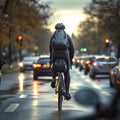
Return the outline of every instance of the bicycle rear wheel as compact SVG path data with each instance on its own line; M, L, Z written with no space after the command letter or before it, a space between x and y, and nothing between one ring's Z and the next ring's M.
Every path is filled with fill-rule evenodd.
M59 81L58 86L58 110L61 111L62 109L63 95L63 90L62 90L64 83L63 84L64 80L63 82L63 77L62 73L59 73L58 80Z

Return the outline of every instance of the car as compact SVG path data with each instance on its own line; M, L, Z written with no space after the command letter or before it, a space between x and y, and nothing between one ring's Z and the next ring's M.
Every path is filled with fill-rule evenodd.
M84 67L83 65L84 69L84 75L87 75L88 74L90 70L90 66L91 66L95 58L95 56L88 56L84 62Z
M76 69L79 65L79 62L80 56L74 56L73 60L72 58L73 66L74 64Z
M79 64L78 68L79 66L79 71L82 71L84 69L84 65L86 58L86 56L81 56L79 60Z
M33 67L33 78L34 80L38 80L39 78L39 77L43 76L41 77L52 77L52 71L50 65L50 56L48 55L40 55L39 60L38 58L37 62L34 62Z
M33 63L37 61L39 57L40 56L27 56L23 58L23 60L19 63L19 67L21 73L22 72L33 70Z
M120 85L120 63L119 65L114 67L114 68L111 69L110 73L110 77L109 82L111 87L118 87L119 89Z
M90 71L89 76L93 79L94 79L96 75L109 75L110 74L110 70L114 67L118 65L118 61L116 57L108 56L99 56L97 57L96 57L94 61L90 67Z

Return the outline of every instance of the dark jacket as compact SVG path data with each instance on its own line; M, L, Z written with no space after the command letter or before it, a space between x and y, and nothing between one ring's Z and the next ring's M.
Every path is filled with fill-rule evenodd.
M74 56L74 47L71 39L69 35L67 34L68 41L69 45L68 52L69 50L69 57L72 64L72 60ZM52 45L51 45L54 35L53 33L53 36L51 38L49 48L50 56L50 60L53 60L52 59L52 54L55 54L53 52ZM53 61L51 61L51 62L52 62Z

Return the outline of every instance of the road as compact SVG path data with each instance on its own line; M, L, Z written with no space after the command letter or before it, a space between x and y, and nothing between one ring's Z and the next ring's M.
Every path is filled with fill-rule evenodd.
M11 72L3 75L2 82L0 86L0 120L10 120L8 119L15 120L23 120L21 119L28 120L48 120L46 119L53 120L69 120L69 118L73 118L77 116L84 116L90 114L94 112L94 109L90 107L85 108L87 107L78 104L74 99L74 95L77 90L82 87L89 87L93 88L97 91L98 91L103 103L104 104L108 105L110 100L111 100L113 95L114 95L115 89L111 88L109 84L108 78L102 78L104 79L99 78L95 80L94 81L90 79L88 75L85 76L85 75L76 68L73 65L73 69L69 72L71 72L71 79L70 92L73 98L69 101L64 100L63 104L63 108L62 112L58 112L57 105L57 95L55 95L54 89L50 88L50 83L51 79L50 78L46 79L42 79L38 81L33 81L32 76L32 71L28 71L24 73L21 73L18 71Z

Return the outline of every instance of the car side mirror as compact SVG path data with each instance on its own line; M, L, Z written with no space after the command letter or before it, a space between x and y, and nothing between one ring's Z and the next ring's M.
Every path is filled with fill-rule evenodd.
M101 105L100 99L96 91L94 90L96 89L88 88L83 88L79 89L75 94L74 97L76 101L80 104L88 106L91 106L96 108L96 110L99 110Z

